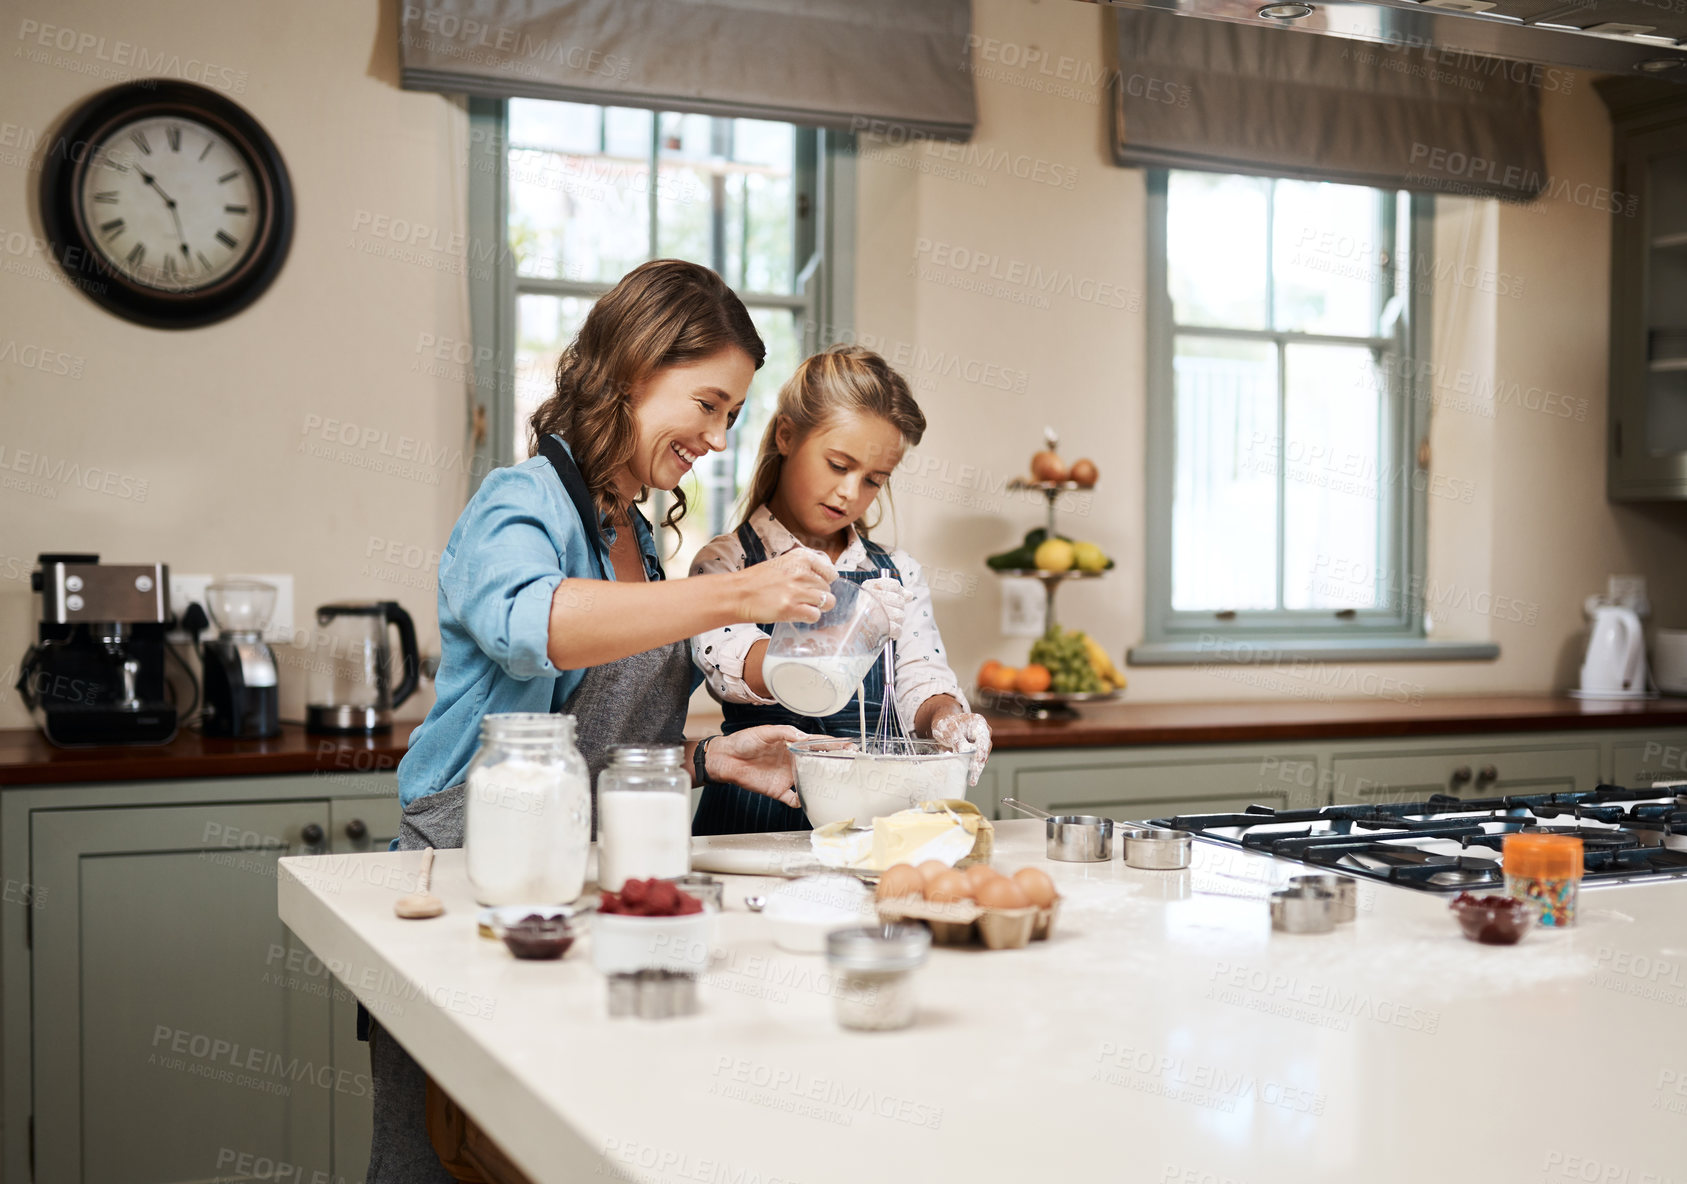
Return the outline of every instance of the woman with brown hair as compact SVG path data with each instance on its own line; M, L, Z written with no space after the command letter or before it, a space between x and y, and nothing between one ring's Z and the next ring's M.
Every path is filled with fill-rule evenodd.
M651 527L636 507L653 487L671 490L676 501L664 524L674 525L686 510L679 484L699 456L722 449L766 352L745 307L715 273L693 263L660 259L634 269L598 301L559 361L555 393L531 418L537 455L521 464L492 471L461 514L440 557L438 606L442 646L436 703L411 738L398 772L402 817L399 849L461 847L463 839L464 775L476 747L481 717L492 712L563 712L575 716L577 742L595 781L616 743L682 743L687 701L698 680L685 639L742 620L815 621L828 603L835 572L824 556L802 551L739 573L665 583ZM451 1182L427 1140L423 1072L387 1032L370 1025L375 1125L369 1184ZM792 726L767 726L701 741L689 755L696 780L723 779L789 806L797 802L787 744L805 734Z

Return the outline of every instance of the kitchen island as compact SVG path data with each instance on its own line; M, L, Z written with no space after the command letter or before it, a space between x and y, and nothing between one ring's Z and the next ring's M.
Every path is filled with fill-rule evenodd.
M1440 896L1362 882L1357 920L1326 936L1273 934L1265 898L1303 867L1197 842L1193 867L1177 873L1045 860L1040 822L998 822L996 867L1043 866L1065 897L1054 938L1018 951L937 948L918 978L920 1022L904 1032L861 1034L839 1029L823 959L780 951L741 901L774 881L728 876L721 948L700 988L700 1015L659 1022L607 1018L605 980L592 968L588 936L560 962L520 962L478 934L461 852L439 852L433 883L448 912L433 922L398 921L391 904L412 886L420 856L407 852L281 859L278 902L284 922L390 1029L480 1130L532 1180L773 1181L1153 1180L1219 1183L1306 1179L1657 1182L1687 1179L1686 880L1585 891L1581 924L1570 931L1537 931L1515 948L1464 941Z

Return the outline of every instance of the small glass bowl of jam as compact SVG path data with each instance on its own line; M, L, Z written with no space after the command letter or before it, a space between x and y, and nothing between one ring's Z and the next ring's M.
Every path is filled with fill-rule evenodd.
M503 925L499 933L503 942L516 958L533 960L551 960L561 958L576 940L567 917L533 913Z
M1501 894L1477 894L1462 892L1448 906L1458 921L1466 938L1483 944L1502 945L1515 944L1540 922L1541 906L1538 901Z

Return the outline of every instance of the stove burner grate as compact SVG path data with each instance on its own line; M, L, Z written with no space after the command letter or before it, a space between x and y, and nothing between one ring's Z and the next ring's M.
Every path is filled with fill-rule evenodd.
M1506 834L1521 832L1571 834L1583 840L1584 880L1595 883L1687 875L1687 844L1665 845L1678 832L1687 838L1687 799L1666 792L1602 785L1591 791L1468 799L1439 795L1411 802L1354 804L1311 809L1277 810L1257 805L1236 813L1179 816L1153 820L1153 824L1188 831L1203 839L1421 890L1447 892L1503 884L1499 855Z

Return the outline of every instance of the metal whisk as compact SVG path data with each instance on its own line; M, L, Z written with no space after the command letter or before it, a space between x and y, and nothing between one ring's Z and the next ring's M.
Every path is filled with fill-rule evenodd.
M896 751L902 747L901 742L908 738L903 728L896 708L895 691L895 665L894 642L886 642L883 653L883 686L880 712L870 743L863 737L863 747L865 751L882 753ZM880 568L879 575L885 578L896 578L890 569Z

